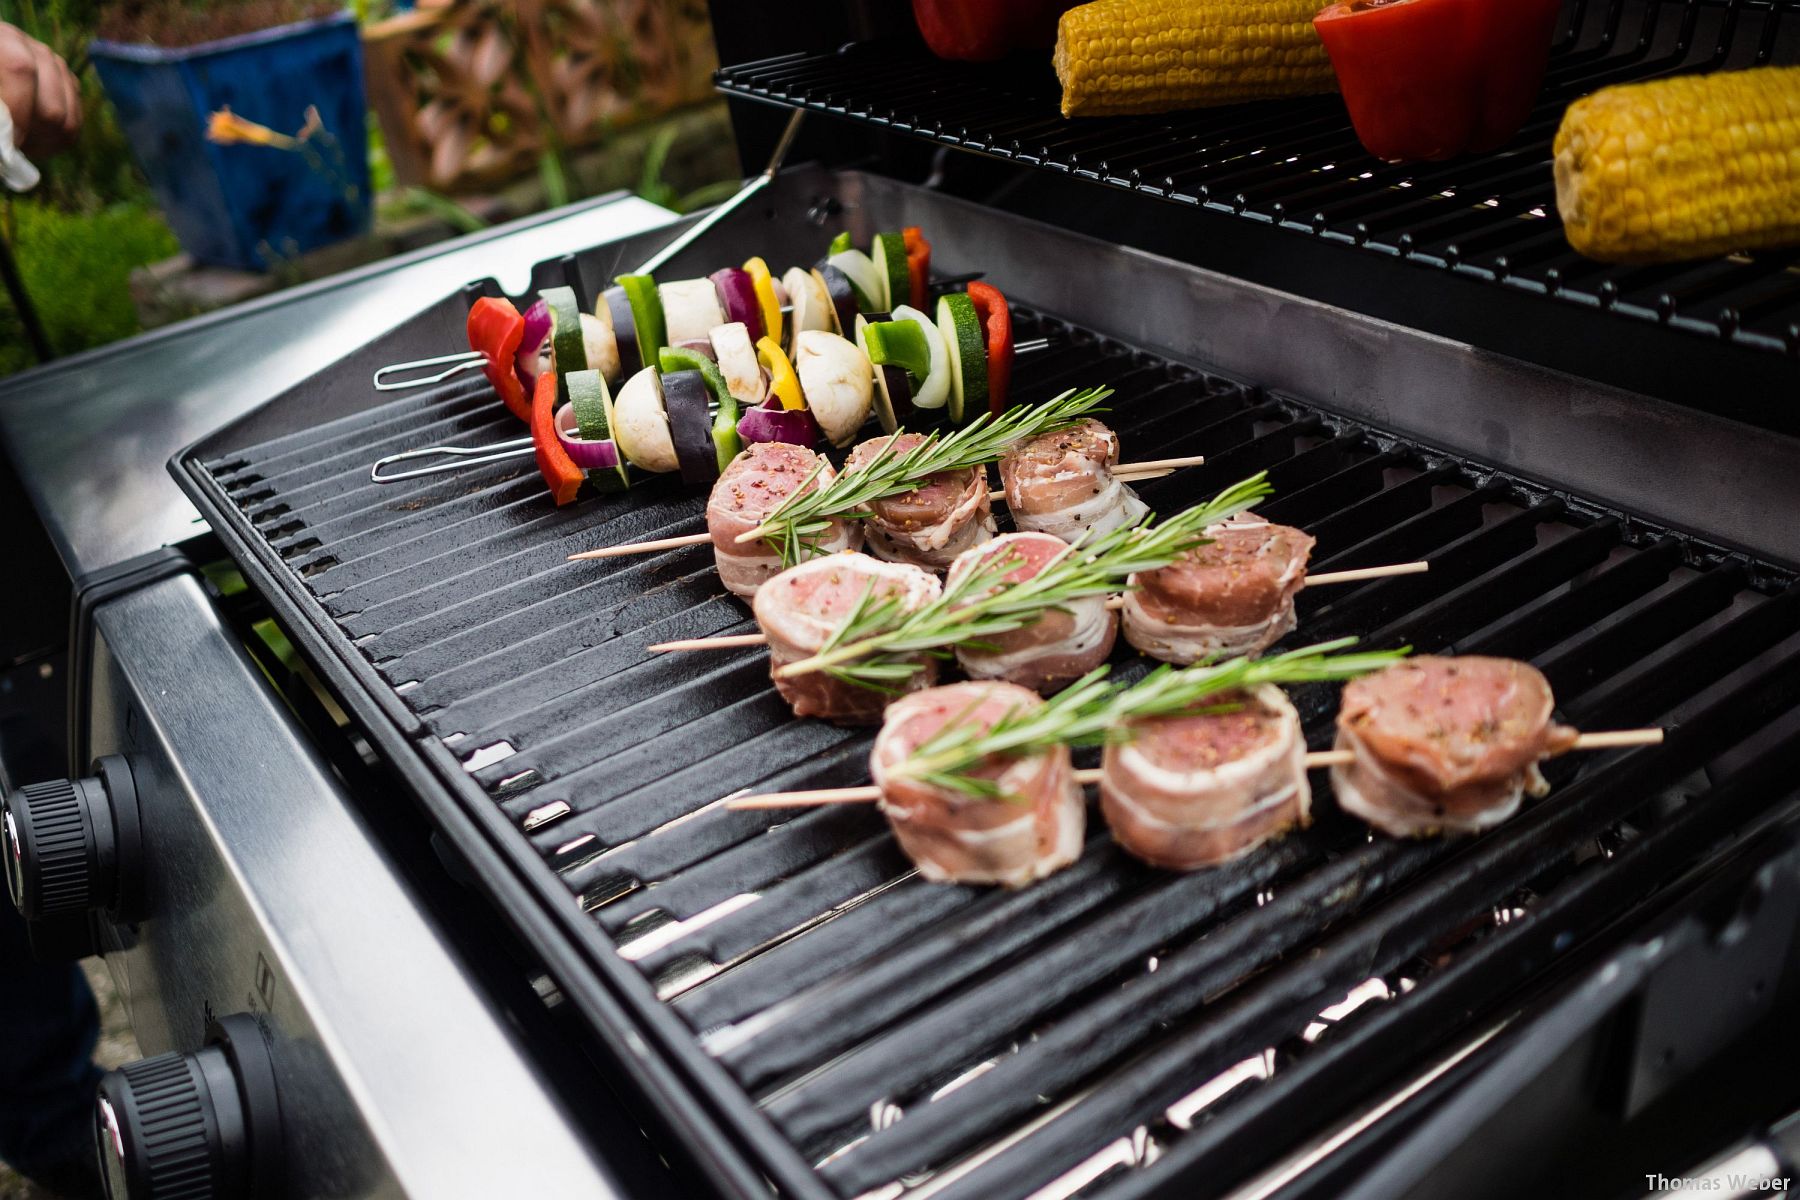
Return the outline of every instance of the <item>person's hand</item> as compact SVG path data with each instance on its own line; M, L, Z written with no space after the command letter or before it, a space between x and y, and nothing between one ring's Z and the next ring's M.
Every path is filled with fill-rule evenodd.
M67 65L44 44L28 36L14 26L0 23L0 101L4 102L12 117L15 144L30 158L52 155L69 146L81 126L82 110L78 85Z

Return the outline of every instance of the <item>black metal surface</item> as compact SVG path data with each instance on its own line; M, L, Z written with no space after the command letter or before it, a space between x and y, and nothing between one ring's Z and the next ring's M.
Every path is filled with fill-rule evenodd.
M1522 134L1499 152L1436 164L1386 164L1360 149L1339 98L1330 96L1149 117L1064 120L1058 113L1059 88L1047 60L972 67L939 61L908 36L861 41L827 52L790 54L721 68L717 84L728 96L805 107L870 126L1342 244L1484 283L1793 358L1800 357L1800 277L1792 250L1657 266L1611 266L1584 259L1567 245L1556 217L1549 146L1567 104L1602 86L1697 71L1800 60L1800 28L1793 0L1572 0L1566 12L1544 91Z
M1665 748L1569 758L1550 764L1556 792L1492 834L1466 843L1373 841L1321 796L1316 827L1220 870L1178 877L1132 864L1097 829L1078 865L1020 894L933 886L911 876L875 812L848 808L787 815L724 810L731 791L861 782L869 735L793 719L769 687L759 652L648 657L648 642L750 629L747 612L718 585L705 547L596 564L565 561L572 550L702 529L703 497L668 477L556 511L527 462L382 489L366 480L373 457L454 436L469 444L513 433L481 383L464 381L255 444L211 444L186 461L198 498L258 586L296 598L297 637L315 656L357 665L332 673L364 723L390 722L384 747L411 755L413 786L461 814L476 870L523 924L518 884L535 891L581 957L549 956L562 984L699 1149L715 1156L714 1176L741 1193L763 1172L790 1195L851 1196L935 1168L949 1196L1021 1196L1118 1144L1125 1163L1154 1143L1169 1163L1124 1176L1129 1191L1203 1178L1221 1190L1469 1031L1501 998L1787 795L1800 726L1800 594L1789 575L1618 514L1441 456L1327 413L1021 312L1020 337L1049 333L1057 346L1018 365L1019 396L1036 400L1070 385L1109 381L1125 446L1210 456L1207 465L1141 487L1152 506L1171 510L1266 466L1279 492L1265 512L1315 533L1321 570L1427 557L1431 573L1302 594L1302 639L1357 633L1374 643L1525 656L1548 672L1568 719L1589 729L1657 722L1671 729ZM1170 1109L1226 1068L1265 1054L1275 1074L1188 1117ZM1300 1036L1323 1010L1372 977L1391 991L1312 1039ZM1334 695L1316 687L1296 694L1313 745L1327 740Z

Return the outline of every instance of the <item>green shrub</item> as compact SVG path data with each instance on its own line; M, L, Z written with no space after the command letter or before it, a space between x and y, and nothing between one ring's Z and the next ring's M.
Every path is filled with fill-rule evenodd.
M21 275L56 352L64 355L133 335L140 328L128 285L131 268L171 256L177 249L176 239L156 211L130 202L110 205L90 213L71 213L31 198L11 200L6 214ZM20 322L8 299L0 292L0 375L36 364Z

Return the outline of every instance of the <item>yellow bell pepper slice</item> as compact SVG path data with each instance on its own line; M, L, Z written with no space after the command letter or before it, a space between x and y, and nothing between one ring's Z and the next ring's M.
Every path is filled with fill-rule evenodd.
M800 384L791 362L780 346L773 338L765 336L757 344L759 364L770 373L770 391L780 400L783 409L793 411L805 409L805 404Z
M765 335L775 340L778 344L782 341L783 321L781 306L775 292L772 275L765 261L760 257L752 257L744 263L742 269L750 276L763 318Z

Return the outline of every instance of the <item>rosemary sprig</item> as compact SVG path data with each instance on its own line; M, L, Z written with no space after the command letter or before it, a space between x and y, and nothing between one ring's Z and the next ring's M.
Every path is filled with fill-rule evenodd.
M1036 709L1010 711L987 729L954 721L921 744L892 772L969 796L1000 797L999 784L967 773L993 757L1022 757L1060 745L1083 747L1130 740L1133 721L1224 709L1200 707L1208 697L1265 684L1283 685L1348 679L1390 666L1409 650L1339 653L1355 643L1356 638L1344 638L1261 659L1235 658L1216 664L1177 668L1164 664L1131 686L1108 683L1104 665Z
M823 469L822 463L795 492L765 518L756 532L780 552L785 566L799 562L827 531L830 517L864 518L867 504L914 489L929 475L984 465L998 459L1010 443L1067 427L1080 418L1105 410L1098 407L1113 392L1108 387L1068 391L1043 404L1014 406L997 417L986 413L946 437L935 431L905 453L894 452L892 437L870 461L813 490L805 490Z
M1153 525L1153 516L1068 550L1029 579L1012 584L1003 578L1021 564L1018 555L1001 555L947 584L939 599L905 613L898 598L874 599L872 588L816 654L778 669L782 677L823 670L839 680L887 691L921 668L920 651L941 657L957 647L987 648L985 639L1021 628L1076 601L1120 591L1133 573L1158 569L1174 563L1186 552L1207 542L1206 528L1244 510L1272 492L1264 472L1229 487L1210 500Z

